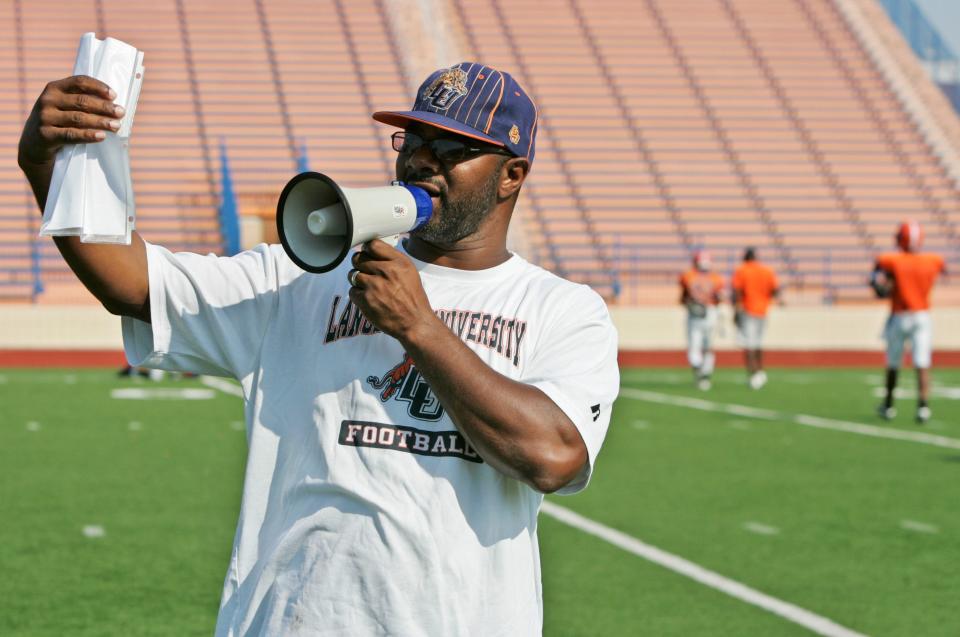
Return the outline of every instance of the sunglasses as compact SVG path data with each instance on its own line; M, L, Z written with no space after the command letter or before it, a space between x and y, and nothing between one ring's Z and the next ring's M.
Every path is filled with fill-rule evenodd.
M437 138L429 141L424 139L417 134L405 131L401 131L391 134L392 148L400 154L413 154L423 146L426 145L437 159L448 166L467 160L482 154L500 154L514 156L509 151L490 145L475 145L468 140L452 138Z

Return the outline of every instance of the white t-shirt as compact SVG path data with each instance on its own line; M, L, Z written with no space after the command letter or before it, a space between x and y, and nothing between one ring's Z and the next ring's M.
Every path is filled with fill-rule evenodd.
M542 605L536 523L542 494L488 466L466 442L397 340L377 330L350 304L346 276L350 263L322 276L303 273L278 246L263 245L230 258L171 252L148 244L151 324L123 319L124 346L130 364L237 378L244 394L249 449L240 515L217 624L216 635L281 635L516 636L541 634ZM414 260L434 312L489 366L509 378L537 386L576 424L589 452L589 466L560 492L572 493L585 487L605 435L618 388L617 337L602 299L588 287L574 284L514 256L501 265L480 272L451 269Z

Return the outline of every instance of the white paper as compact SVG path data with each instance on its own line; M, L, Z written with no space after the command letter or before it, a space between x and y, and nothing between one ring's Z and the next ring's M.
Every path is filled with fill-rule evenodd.
M128 44L112 38L98 40L93 33L85 33L81 38L73 74L91 76L109 85L117 94L115 102L126 110L117 133L106 131L106 140L96 143L66 145L58 151L40 230L40 236L81 236L81 242L129 244L135 223L135 204L131 178L128 145L143 76L143 53Z

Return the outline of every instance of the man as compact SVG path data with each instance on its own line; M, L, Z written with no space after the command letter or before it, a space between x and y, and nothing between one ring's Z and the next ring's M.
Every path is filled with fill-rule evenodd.
M745 251L742 264L735 271L732 282L734 311L734 319L738 332L738 340L745 351L745 361L750 387L755 390L763 387L767 381L767 376L763 368L762 345L768 309L772 299L779 295L779 286L776 276L771 268L759 262L754 248L748 247Z
M723 277L717 273L711 271L711 261L709 253L705 250L699 250L694 253L691 268L680 276L681 297L680 301L687 309L687 339L688 347L687 356L698 388L705 391L711 389L711 377L714 366L715 358L712 349L712 339L717 320L718 305L721 300L725 283Z
M131 364L236 377L245 397L249 448L240 517L218 617L216 635L535 635L541 632L542 615L536 517L544 492L572 493L586 486L607 428L618 387L617 338L604 303L591 289L559 279L506 249L508 222L535 155L536 116L534 104L510 75L479 64L463 63L434 73L419 87L412 111L374 113L375 119L404 129L393 135L397 178L425 189L433 197L434 217L396 249L374 240L332 273L310 276L296 267L279 246L262 246L230 258L171 253L135 235L131 246L81 245L75 236L56 241L75 273L111 312L122 315L125 349ZM42 208L57 147L69 142L98 142L118 121L109 87L88 78L73 77L47 85L27 123L20 144L20 161Z
M940 255L918 253L923 240L922 228L915 222L905 222L899 226L894 239L899 252L882 254L876 261L870 283L878 296L891 298L891 312L883 334L887 343L886 390L884 402L878 409L879 415L886 420L895 419L894 394L906 342L911 341L913 362L917 377L918 393L916 421L921 424L927 422L932 414L928 402L932 341L932 327L929 312L931 290L938 275L946 271L944 260Z

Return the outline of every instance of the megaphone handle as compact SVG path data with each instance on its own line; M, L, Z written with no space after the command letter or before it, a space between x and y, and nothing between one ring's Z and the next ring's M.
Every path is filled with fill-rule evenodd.
M396 234L384 237L380 239L389 245L393 247L397 246L399 242L400 236L399 234Z

